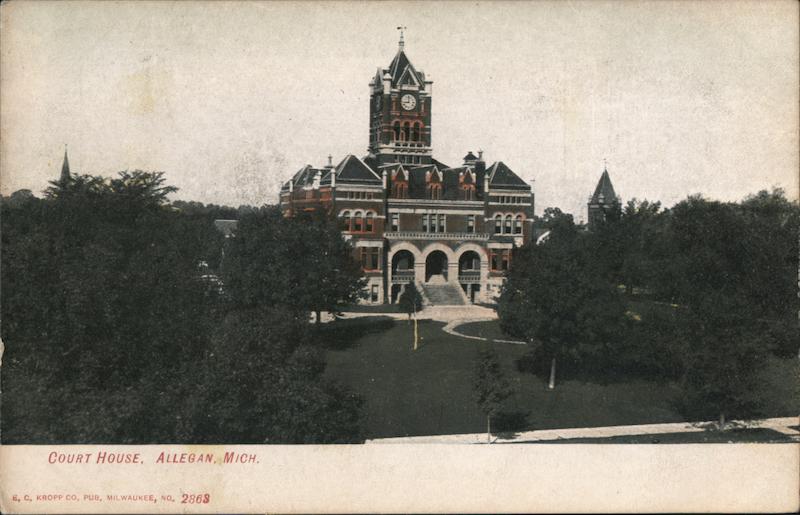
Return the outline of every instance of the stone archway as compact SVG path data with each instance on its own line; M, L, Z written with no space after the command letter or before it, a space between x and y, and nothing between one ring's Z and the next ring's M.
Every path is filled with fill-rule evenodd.
M445 281L447 280L448 264L448 259L446 254L440 250L434 250L428 254L425 264L425 281L429 282L433 277L434 281L440 275Z

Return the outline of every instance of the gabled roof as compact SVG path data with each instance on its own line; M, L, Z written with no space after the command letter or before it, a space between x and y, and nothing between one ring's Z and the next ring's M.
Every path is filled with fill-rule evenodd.
M335 171L337 178L337 182L371 183L382 184L382 180L380 176L362 160L351 154L349 154L336 166Z
M513 189L523 189L530 190L530 186L507 166L503 162L499 161L491 166L487 171L489 178L489 183L490 187L506 188Z
M390 64L388 70L392 80L391 84L392 88L402 84L415 84L424 89L424 76L421 72L417 72L406 55L402 47L396 55Z
M432 158L432 163L437 166L438 169L443 170L451 167L437 160Z
M613 187L610 177L606 169L604 170L589 203L598 204L618 202L618 199Z
M296 186L301 186L307 183L312 173L313 169L310 165L305 165L292 177L291 182Z

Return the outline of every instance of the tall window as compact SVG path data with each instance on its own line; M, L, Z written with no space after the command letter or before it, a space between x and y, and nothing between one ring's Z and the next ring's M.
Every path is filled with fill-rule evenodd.
M522 217L521 215L517 215L514 221L514 234L522 234Z
M492 250L490 253L490 266L493 271L505 271L509 270L510 266L511 254L511 250L505 249L501 250Z
M393 232L399 231L399 214L395 213L391 214L391 231L395 231Z
M372 212L368 212L366 213L365 224L365 232L373 232L373 218L374 216Z
M475 185L463 185L461 189L461 198L464 200L474 200L475 196Z
M407 193L408 187L406 183L402 182L397 183L393 186L394 188L394 198L407 198Z
M351 219L350 212L345 210L342 214L344 229L345 230L347 231L351 231Z
M511 234L512 232L512 216L508 214L505 218L504 229L504 233L507 234Z
M353 226L352 231L357 232L361 232L363 223L362 214L360 211L356 211L353 216Z
M443 214L439 214L438 217L438 232L443 233L445 232L445 215Z
M428 190L428 198L430 199L437 200L441 198L441 184L436 183L434 184L429 184L427 188Z
M401 137L401 133L400 122L398 121L393 124L393 132L394 140L396 141L400 141Z
M414 123L412 135L412 140L416 142L420 140L420 124L421 123L418 122Z
M411 138L411 132L410 123L406 121L403 125L403 141L409 141Z
M467 227L466 232L469 233L475 233L475 215L468 215L467 218Z
M364 270L380 270L380 249L376 247L361 247L360 252L360 259L361 265Z
M428 216L427 214L423 214L422 217L422 231L424 232L428 232Z
M494 233L497 234L501 234L502 232L502 216L499 214L495 216L494 221Z

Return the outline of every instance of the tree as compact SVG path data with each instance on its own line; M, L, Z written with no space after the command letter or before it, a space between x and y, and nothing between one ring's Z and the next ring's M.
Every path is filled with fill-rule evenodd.
M215 232L212 226L195 227L167 205L167 195L175 189L165 185L162 173L121 172L115 179L77 175L48 189L44 199L30 199L16 205L3 204L2 303L3 337L6 347L2 380L4 393L3 436L7 442L44 443L115 442L144 441L147 430L130 417L164 384L160 379L178 377L182 366L193 357L214 319L215 302L196 273L203 240L212 240ZM48 406L47 410L31 410L31 406Z
M355 302L364 295L365 280L359 264L353 258L353 249L342 237L337 224L323 215L302 215L292 218L283 217L278 209L270 207L242 214L235 238L230 240L222 270L223 279L234 303L243 307L266 306L283 306L297 313L315 313L318 322L322 311L338 311L342 305Z
M509 273L498 303L498 313L504 332L539 344L533 352L539 360L546 359L550 369L549 389L555 388L556 363L560 360L566 360L575 368L583 363L596 361L619 335L625 309L616 288L607 279L599 268L586 235L578 232L574 225L566 224L555 231L545 244L524 247L515 253L513 260L514 264Z
M508 383L501 370L496 352L491 348L479 350L475 362L473 386L477 404L486 417L487 423L487 443L491 443L491 419L499 413L503 403L512 393Z
M2 432L5 443L188 443L241 442L319 443L360 441L360 398L323 378L325 363L310 330L306 305L280 302L292 294L279 271L256 261L274 259L279 266L292 267L291 256L303 255L305 238L289 236L305 229L282 221L279 214L267 209L248 215L235 268L228 271L224 297L204 281L197 263L220 255L224 239L211 223L215 210L195 205L171 205L167 197L175 189L165 184L163 173L122 172L115 178L73 176L50 187L43 200L25 194L2 204L2 338L6 346L2 379L3 403ZM270 232L247 227L260 221L276 222ZM246 274L255 271L253 285Z
M422 297L412 281L406 284L403 292L398 300L398 304L403 311L407 313L409 317L410 322L413 316L414 332L413 349L417 351L418 345L418 325L416 315L417 312L422 309Z
M683 306L687 312L682 328L689 350L686 360L683 381L684 396L683 411L690 417L704 417L714 413L719 416L720 427L724 429L726 417L750 417L758 414L758 377L766 359L766 351L779 347L771 338L792 338L796 345L797 331L792 335L770 329L775 325L790 320L798 308L798 301L788 284L797 269L798 205L787 202L779 190L771 194L762 192L740 204L709 201L697 196L691 197L675 206L670 212L666 235L673 254L658 267L657 294Z
M612 212L613 216L607 216L604 222L597 224L590 235L598 264L600 268L614 284L623 285L630 296L636 286L646 290L650 282L653 268L652 257L657 255L658 242L663 240L663 219L661 215L659 202L640 201L633 199L621 210Z

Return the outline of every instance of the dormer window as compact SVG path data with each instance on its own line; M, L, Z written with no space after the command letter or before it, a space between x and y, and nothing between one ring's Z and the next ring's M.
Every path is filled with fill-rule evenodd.
M475 200L475 195L476 189L474 184L465 184L460 187L461 195L461 200Z
M392 185L393 191L393 198L402 199L407 198L408 194L408 186L406 182L398 182Z
M437 183L427 185L427 195L428 199L435 200L439 200L441 197L441 184Z

